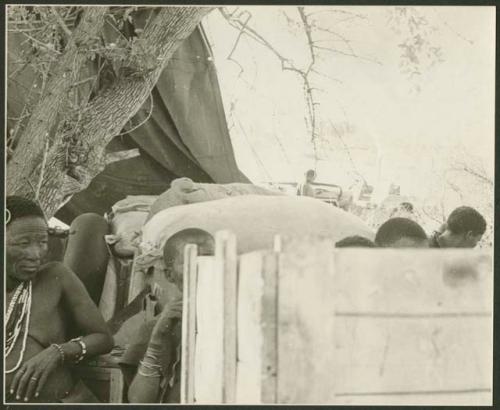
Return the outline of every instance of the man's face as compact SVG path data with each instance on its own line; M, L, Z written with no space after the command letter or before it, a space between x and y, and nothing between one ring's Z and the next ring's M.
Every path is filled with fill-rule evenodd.
M477 244L481 239L482 238L482 234L474 235L473 231L470 231L463 235L463 239L460 243L461 246L458 247L467 248L475 248Z
M315 178L316 178L316 174L313 172L309 173L307 173L306 178L308 182L314 182Z
M6 235L6 272L9 277L17 281L25 281L33 279L38 272L48 253L48 232L47 225L43 218L33 216L31 217L24 217L14 220L7 226Z

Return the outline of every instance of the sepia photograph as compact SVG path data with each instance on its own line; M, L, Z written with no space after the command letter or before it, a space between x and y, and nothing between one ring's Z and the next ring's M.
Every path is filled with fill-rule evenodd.
M5 10L4 303L3 405L124 404L482 406L493 405L494 216L496 7L484 5L132 5L6 4Z

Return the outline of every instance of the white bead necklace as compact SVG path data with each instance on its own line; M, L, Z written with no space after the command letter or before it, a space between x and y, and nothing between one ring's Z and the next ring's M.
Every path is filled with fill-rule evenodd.
M23 283L19 285L9 305L6 322L7 324L18 302L22 304L22 310L20 315L14 326L11 334L7 335L6 346L6 351L4 355L5 359L9 356L13 349L21 332L24 322L24 332L21 350L18 361L14 367L4 372L7 373L11 373L17 370L21 366L26 348L26 344L29 327L31 309L32 295L32 284L30 280L27 285L27 286Z

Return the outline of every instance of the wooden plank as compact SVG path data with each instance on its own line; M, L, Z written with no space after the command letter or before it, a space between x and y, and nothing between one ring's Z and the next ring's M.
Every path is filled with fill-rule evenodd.
M223 378L223 289L224 283L222 266L216 262L215 257L198 257L198 270L196 298L196 335L194 372L195 390L194 394L195 402L199 404L222 404Z
M194 377L195 373L194 369L196 336L196 311L197 289L197 245L187 245L184 250L183 294L182 342L181 363L181 403L187 404L194 403L194 398L195 382Z
M279 283L278 308L278 355L277 402L281 404L321 404L334 402L335 380L332 376L332 370L335 366L334 344L334 307L333 243L329 240L313 241L309 237L298 240L287 240L283 238L283 252L280 256L278 279Z
M109 403L123 403L124 387L124 381L122 371L119 369L110 369L110 392Z
M365 403L364 396L371 393L380 395L376 403L390 405L393 395L416 392L488 390L492 388L492 318L455 318L423 319L401 318L396 319L336 317L335 322L336 335L335 340L335 366L332 370L331 377L336 379L336 398L350 395L353 403L359 398Z
M261 322L263 337L262 348L261 353L262 357L261 364L261 378L262 382L261 395L261 402L272 404L277 402L277 379L278 357L278 277L279 253L264 254L263 278L264 282L261 315Z
M263 335L265 328L261 323L262 311L262 301L264 290L264 282L262 274L263 264L263 252L254 252L241 255L239 263L237 320L238 324L237 333L238 345L236 401L239 404L259 404L261 400L261 388L266 383L261 378L263 357L261 353L264 346Z
M458 315L485 317L491 315L493 307L493 276L491 255L472 250L414 250L337 249L336 254L336 264L335 295L337 315L364 316L390 315L394 316L451 317Z
M145 282L146 278L145 272L138 269L136 261L140 251L135 251L134 253L132 265L130 271L130 277L129 282L127 299L127 303L130 303L141 291L144 287Z
M237 351L237 281L238 277L237 266L237 261L236 238L232 233L223 233L223 237L218 237L222 244L221 248L216 246L216 253L215 257L222 259L224 280L223 311L223 341L224 345L223 360L224 373L223 396L223 403L234 403L236 395L236 373Z
M351 404L367 404L371 398L374 404L454 404L457 400L446 401L451 397L446 391L481 392L479 396L475 393L466 397L483 403L488 401L488 393L492 386L492 313L493 307L492 260L490 255L471 250L398 250L346 250L336 250L335 290L336 312L335 325L336 331L335 346L336 364L333 376L338 380L336 386L336 403Z
M445 391L437 393L427 392L422 392L410 394L400 393L377 395L364 394L355 396L341 395L336 400L336 405L364 405L368 406L387 405L392 405L439 406L492 406L492 395L491 391L466 391L455 391L449 392Z

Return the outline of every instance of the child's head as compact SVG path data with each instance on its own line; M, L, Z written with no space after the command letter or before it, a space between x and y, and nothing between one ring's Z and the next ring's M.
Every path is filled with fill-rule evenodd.
M481 239L486 230L487 224L485 219L476 209L466 206L462 206L455 209L449 216L446 225L446 231L447 241L450 247L473 248Z
M353 236L348 236L337 242L336 241L335 247L338 248L344 248L348 247L352 248L361 247L365 247L372 248L376 247L375 243L364 237L355 235Z
M378 230L375 237L375 242L379 247L402 248L424 248L428 247L428 239L426 234L422 227L417 223L407 218L396 217L388 220L381 225Z
M195 244L198 248L198 255L213 255L215 247L214 239L211 234L203 230L195 228L189 228L178 232L170 237L166 242L164 248L164 258L167 274L167 278L175 283L182 292L184 255L184 249L187 244Z

